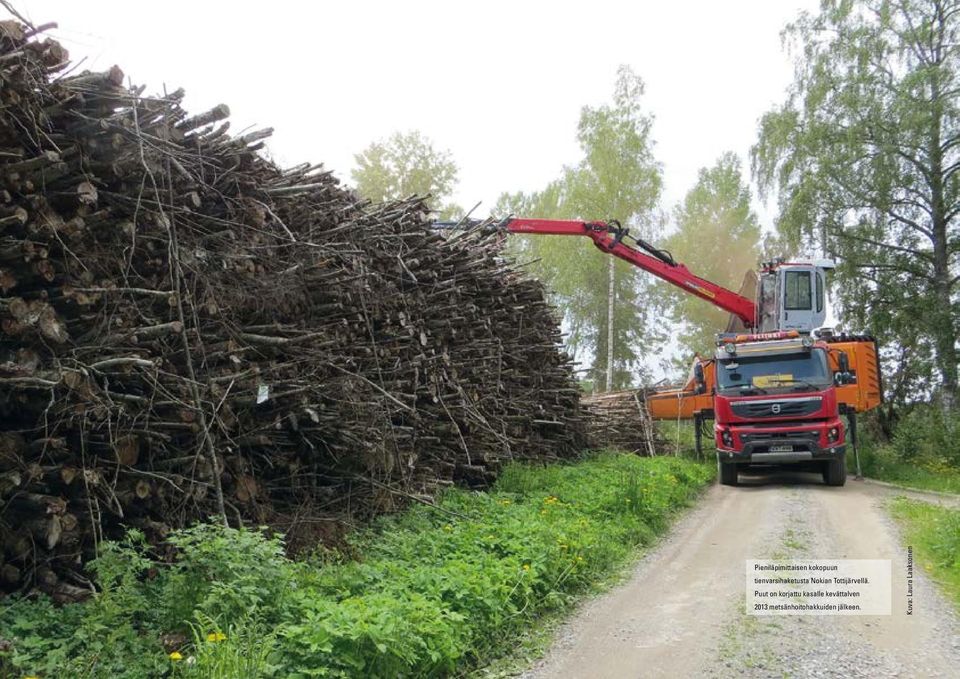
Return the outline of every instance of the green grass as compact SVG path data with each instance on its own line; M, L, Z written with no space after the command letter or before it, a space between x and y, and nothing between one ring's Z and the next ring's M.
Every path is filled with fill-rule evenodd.
M960 430L956 427L960 418L960 410L946 413L940 403L915 403L900 410L896 425L890 437L886 438L881 434L882 428L868 416L862 421L861 460L865 476L913 488L960 494Z
M915 564L924 569L943 589L960 611L960 510L951 509L929 503L899 497L893 500L890 505L893 516L903 527L906 544L913 547Z
M132 531L126 543L108 545L96 566L103 593L88 603L57 608L44 599L6 601L0 609L0 638L12 642L12 650L0 652L0 676L141 677L387 677L460 675L514 651L518 634L567 609L574 598L608 577L668 526L672 513L688 503L712 476L712 467L678 459L603 454L575 464L544 467L508 466L491 493L448 490L434 508L419 505L354 534L345 552L324 551L297 563L283 557L281 539L257 532L204 525L176 533L169 539L180 555L174 563L156 564L140 534Z
M695 430L693 420L661 420L654 422L657 432L664 442L663 447L663 453L670 455L676 455L690 459L698 459L695 444ZM706 432L702 445L702 460L709 462L715 460L715 452L712 429L714 423L708 422L705 426Z
M942 460L922 458L907 462L899 460L890 448L867 448L861 452L861 463L863 472L866 477L917 489L960 494L960 469ZM848 454L848 467L852 472L854 461L852 454Z

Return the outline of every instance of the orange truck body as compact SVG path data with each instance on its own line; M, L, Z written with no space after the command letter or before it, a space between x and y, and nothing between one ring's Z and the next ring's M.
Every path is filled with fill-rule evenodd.
M831 370L839 370L839 352L847 353L850 370L857 376L854 383L835 386L838 403L850 412L863 413L878 407L882 402L882 384L877 346L872 338L860 336L850 338L842 336L828 340L829 345L828 358ZM655 390L646 394L645 399L652 418L664 420L691 419L700 414L713 411L713 395L716 383L715 360L697 357L697 361L703 366L706 389L704 393L697 394L695 379L692 370L685 384L681 386Z

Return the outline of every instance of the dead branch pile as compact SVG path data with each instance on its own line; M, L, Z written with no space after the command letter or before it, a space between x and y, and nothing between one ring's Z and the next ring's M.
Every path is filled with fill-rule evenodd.
M587 424L587 434L590 447L598 449L605 448L632 452L641 455L654 456L662 446L645 403L643 390L625 390L621 391L589 395L582 399L583 408L589 415L586 420Z
M65 49L16 22L0 25L0 542L3 551L0 584L5 592L37 586L64 600L83 595L82 565L100 541L135 525L157 541L172 527L223 513L231 523L269 524L287 532L299 546L323 536L330 517L362 517L394 508L405 496L421 499L441 484L486 484L505 458L549 459L574 455L584 444L579 398L569 359L559 351L559 326L539 284L521 275L501 258L496 235L478 231L446 239L430 229L420 200L367 207L317 164L280 169L258 153L270 129L230 136L225 105L191 117L181 107L182 91L151 99L123 86L122 72L69 74Z

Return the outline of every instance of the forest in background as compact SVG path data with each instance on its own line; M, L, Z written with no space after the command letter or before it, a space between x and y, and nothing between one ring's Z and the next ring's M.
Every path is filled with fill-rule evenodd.
M832 307L842 329L876 336L881 348L886 402L869 423L878 442L933 431L929 453L941 462L960 467L954 424L958 385L958 330L960 326L960 97L960 2L935 0L823 0L819 13L802 13L781 33L785 47L794 58L795 78L781 102L762 116L748 159L729 151L705 165L681 202L668 206L662 197L662 166L656 157L656 113L645 108L643 74L621 65L609 102L583 106L575 134L582 151L538 192L503 192L492 215L620 221L636 235L665 248L694 272L736 291L746 271L773 257L833 258L838 265L829 282ZM546 283L564 321L568 345L582 364L581 380L587 390L606 391L608 357L613 358L612 389L651 383L654 372L683 377L695 352L710 353L714 334L725 326L727 314L598 251L586 240L516 236L509 242L512 254ZM358 155L353 179L361 196L399 198L408 192L432 195L436 209L446 217L462 215L465 209L447 202L457 180L457 165L450 151L437 151L422 133L412 132L375 143ZM777 205L775 224L764 230L752 206L757 198ZM608 299L614 296L613 333L608 332ZM922 408L936 402L937 413ZM641 359L658 356L659 365Z

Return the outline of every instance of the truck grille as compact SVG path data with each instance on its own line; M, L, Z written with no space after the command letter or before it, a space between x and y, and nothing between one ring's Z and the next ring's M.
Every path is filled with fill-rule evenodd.
M731 408L734 415L744 418L791 417L809 415L820 409L822 401L822 397L812 397L789 399L769 399L739 402L731 404Z

